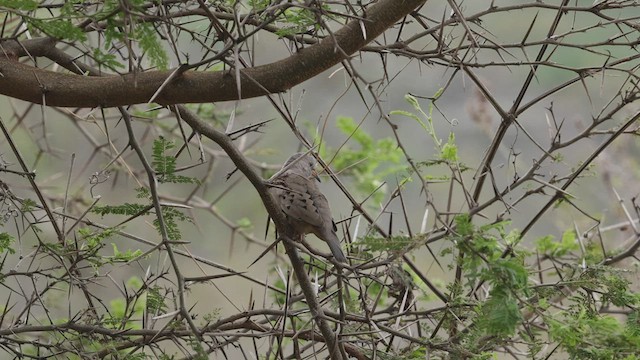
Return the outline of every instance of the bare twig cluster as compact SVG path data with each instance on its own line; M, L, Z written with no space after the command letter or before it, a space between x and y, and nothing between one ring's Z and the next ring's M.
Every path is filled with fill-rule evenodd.
M589 337L604 316L615 315L618 325L637 318L640 299L631 295L625 271L637 258L640 239L636 160L640 89L638 85L638 5L633 1L536 1L511 3L407 0L349 1L121 1L79 2L23 0L4 8L0 47L0 90L3 100L0 170L0 246L2 261L3 310L0 319L0 348L11 356L26 358L258 358L481 358L497 353L513 359L594 356L638 356L623 341L603 350L608 338ZM277 124L285 124L289 143L325 154L321 166L345 207L334 209L351 263L342 269L332 266L320 248L294 242L263 181L280 166L258 142L273 135ZM330 100L314 133L301 117L304 106L283 93L329 69L345 74L344 89ZM355 190L376 156L375 149L359 157L349 152L371 128L393 142L402 171L376 180L369 194ZM332 137L331 120L341 99L359 99L363 115L340 141ZM282 245L270 246L252 218L265 212L245 204L239 217L236 207L247 193L260 198L279 233ZM243 105L255 97L265 98L278 120L241 123ZM399 80L423 76L411 72L438 73L443 86L409 91ZM456 143L461 115L471 120L485 145ZM604 192L584 201L575 192L602 173ZM240 246L268 255L254 264L237 261ZM461 83L473 88L465 106L450 104ZM402 91L413 110L400 112L388 100ZM415 139L401 118L411 118L429 141ZM558 234L553 217L574 219ZM580 329L585 338L569 342L572 329ZM440 130L450 124L456 133L444 138ZM232 111L218 102L237 99ZM599 210L612 207L606 218ZM211 223L221 230L209 234Z

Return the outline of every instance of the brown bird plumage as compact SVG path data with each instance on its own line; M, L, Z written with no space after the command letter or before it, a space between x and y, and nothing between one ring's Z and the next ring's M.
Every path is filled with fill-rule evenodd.
M330 209L327 199L321 192L317 184L318 180L315 171L316 160L311 154L297 153L290 157L284 165L282 170L270 179L270 192L287 219L289 225L297 235L303 236L311 232L327 243L335 259L342 264L348 262L340 246L340 242L336 234L337 228L332 218Z

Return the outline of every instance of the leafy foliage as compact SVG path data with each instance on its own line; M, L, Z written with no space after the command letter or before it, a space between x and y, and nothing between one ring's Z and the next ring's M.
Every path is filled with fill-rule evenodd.
M175 157L165 154L176 146L173 141L168 141L161 136L153 143L152 165L158 177L158 182L163 183L199 183L198 179L184 176L176 175L176 161ZM95 206L91 211L102 216L109 215L121 215L133 217L143 216L151 214L153 209L152 205L127 203L119 205L113 205ZM169 206L162 206L163 218L167 233L168 239L174 241L180 240L182 236L179 227L179 222L191 222L191 218L185 215L180 211ZM123 253L117 250L114 244L115 259L122 261L128 261L140 255L139 249L133 252L129 250ZM138 198L151 200L149 191L145 187L137 189ZM153 223L159 233L161 224L158 218L154 218Z
M452 164L456 164L459 160L457 154L457 146L455 143L455 135L451 132L446 143L438 136L433 121L433 103L430 103L428 112L425 112L422 108L418 100L414 96L407 94L404 99L413 107L417 114L401 110L395 110L390 113L390 115L400 115L412 119L418 123L430 137L433 142L436 149L439 153L440 159ZM438 93L432 98L437 99L443 89L440 89Z
M163 70L168 67L168 57L161 44L153 24L145 23L141 23L136 25L135 29L132 35L134 39L138 41L142 49L149 57L151 65Z
M637 325L625 326L612 316L594 314L578 307L574 307L571 311L558 313L552 318L547 319L549 326L549 332L553 339L559 342L563 348L569 354L571 359L591 359L595 360L616 359L635 359L639 355L640 343L640 336L637 332Z
M465 276L469 287L473 288L478 281L487 282L491 285L488 300L478 308L478 319L479 329L483 330L488 334L502 337L513 335L522 318L519 299L528 296L528 277L529 273L523 264L522 258L517 255L510 258L503 258L505 238L509 236L505 232L505 227L509 222L502 222L476 227L467 215L458 215L455 220L457 235L452 239L460 252L459 260L465 272Z
M153 142L152 165L158 177L158 181L161 183L185 183L198 184L199 180L195 178L178 175L176 175L176 159L173 155L168 155L167 152L175 148L175 141L170 141L161 136Z
M37 9L38 2L33 0L0 0L0 7L17 10L29 11Z
M176 241L180 240L182 236L178 226L178 222L192 222L190 217L184 214L180 211L174 208L170 207L162 207L164 221L166 226L167 234L169 240ZM158 219L156 218L153 222L153 224L160 233L160 224Z
M116 215L135 216L148 214L151 209L148 205L129 203L118 205L113 205L95 206L91 211L102 216L109 215Z
M289 25L281 28L275 33L281 37L312 31L316 31L320 29L316 22L315 14L307 9L295 8L286 9L281 17L281 19Z
M86 34L72 23L69 19L62 18L58 19L46 19L48 20L33 18L25 18L30 27L41 31L47 35L61 40L82 41L86 39Z
M118 61L117 57L113 54L108 53L99 48L95 48L93 51L93 59L100 65L108 68L113 70L118 69L123 69L124 65L119 61Z
M136 250L128 249L124 252L119 250L116 244L112 243L113 253L113 257L111 257L111 262L128 262L134 260L138 258L143 254L141 250L137 249Z
M352 177L357 190L366 196L371 195L374 205L380 204L385 194L385 187L380 188L383 184L382 179L391 174L396 174L404 168L401 164L402 152L391 138L376 140L369 134L361 129L359 125L350 117L338 117L336 123L339 130L352 139L359 145L360 149L354 149L349 146L342 146L332 163L333 168L342 175ZM331 149L322 148L321 152L324 158Z
M165 297L161 293L161 288L158 286L153 286L148 289L147 300L147 306L146 311L152 314L161 314L166 312L167 308L165 301Z
M146 297L140 297L131 302L124 299L118 299L110 301L110 309L109 316L104 320L106 324L111 326L115 329L119 329L123 330L128 329L139 329L143 326L140 320L143 316L146 306ZM126 286L127 286L136 290L142 285L138 278L130 278Z
M396 10L411 3L403 18L389 21L392 31L373 38L367 31L393 13L374 13L386 2L274 0L153 1L1 0L3 62L34 70L3 89L24 85L22 78L42 85L19 88L22 93L37 91L33 106L17 102L3 108L0 165L0 277L4 289L2 351L16 358L194 359L252 357L268 359L330 357L397 359L492 359L503 358L639 359L640 301L636 284L638 203L633 176L638 165L637 62L637 2L606 1L562 7L550 0L513 4L454 1L443 6L461 5L442 19L432 16L435 4L413 0L390 2ZM339 225L338 235L349 257L349 266L338 266L316 249L318 241L310 235L287 254L262 242L263 206L247 199L246 166L224 178L215 170L231 168L226 153L238 150L255 171L267 174L276 168L256 158L276 152L266 142L292 147L310 143L297 117L355 113L367 113L358 121L342 115L326 127L319 151L344 181L332 208ZM356 54L342 53L343 63L334 73L345 76L344 93L333 88L312 100L328 105L320 110L305 101L291 104L298 92L265 98L284 119L291 134L273 140L270 126L246 127L244 108L255 106L243 92L257 80L269 92L270 59L283 58L294 63L321 46L346 39L351 44L372 40ZM51 84L43 70L82 86L102 82L92 76L108 76L146 94L199 85L199 76L219 75L231 85L214 89L237 103L175 104L165 95L162 104L127 104L116 109L102 107L101 90L77 96L97 105L92 108L50 108L61 83ZM230 237L203 244L182 241L181 227L192 227L191 211L197 216L205 236L219 224ZM286 84L327 70L324 56L290 67ZM587 175L615 191L617 201L607 201L605 191L584 198L575 184ZM398 79L421 76L421 70L431 74L414 89ZM526 35L514 41L513 23L530 25ZM130 148L136 143L150 154L151 168L139 166L147 157ZM257 267L245 267L245 256L265 255ZM343 99L362 99L362 107L341 108ZM150 90L146 80L164 76L165 83ZM408 91L403 109L387 108ZM154 72L170 67L170 60L185 65L174 72ZM182 159L197 153L196 165L183 166ZM427 90L440 69L439 90ZM505 75L494 84L481 76ZM615 178L616 167L632 180ZM212 175L216 180L204 184L197 178ZM12 75L3 68L0 83ZM329 347L334 334L339 347ZM608 202L623 209L613 212Z
M0 253L8 252L10 254L14 254L15 250L11 247L15 240L9 233L5 232L0 232Z
M562 236L561 242L555 242L553 235L548 235L538 239L536 242L536 247L539 252L546 254L553 257L561 257L571 252L575 251L579 249L579 244L577 243L575 231L573 230L566 230Z
M405 250L409 246L415 243L417 241L407 236L396 236L389 238L383 238L375 236L364 236L361 241L357 245L363 246L368 251L372 252L391 251L389 252Z

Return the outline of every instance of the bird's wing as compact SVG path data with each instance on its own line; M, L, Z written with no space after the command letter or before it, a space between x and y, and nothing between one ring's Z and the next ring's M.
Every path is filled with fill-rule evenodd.
M285 189L279 195L278 200L282 209L286 215L294 219L308 224L312 226L321 226L323 223L323 199L325 204L328 203L326 199L320 192L317 186L313 183L314 179L309 179L302 175L288 171L282 174L282 182Z

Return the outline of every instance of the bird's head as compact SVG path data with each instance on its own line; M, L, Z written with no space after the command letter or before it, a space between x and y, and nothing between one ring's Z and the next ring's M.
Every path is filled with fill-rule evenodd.
M295 153L286 161L283 167L287 167L290 166L288 170L291 170L306 177L315 177L319 182L320 180L317 173L315 169L317 162L314 156L310 153Z

